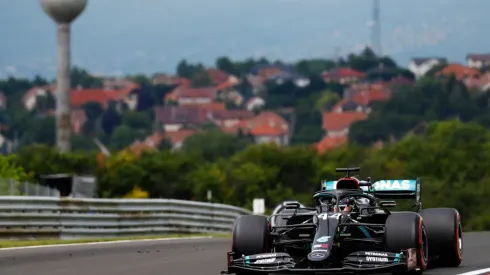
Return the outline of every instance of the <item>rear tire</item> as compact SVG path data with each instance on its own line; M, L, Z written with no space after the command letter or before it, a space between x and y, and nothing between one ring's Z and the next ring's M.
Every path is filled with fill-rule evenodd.
M434 261L438 266L451 267L456 267L460 265L462 261L463 250L462 249L463 240L461 222L460 216L457 210L453 208L429 208L421 211L420 214L423 218L430 244L429 248L431 252L431 261L434 256Z
M418 214L413 212L400 212L398 213L393 213L387 217L385 228L385 243L387 252L399 253L401 250L405 250L411 248L416 248L417 264L420 270L415 273L422 274L427 269L428 257L428 248L427 237L422 217Z
M267 217L255 215L244 215L237 218L235 222L232 237L232 250L235 254L237 259L243 255L248 255L266 253L268 249L269 235L269 229Z

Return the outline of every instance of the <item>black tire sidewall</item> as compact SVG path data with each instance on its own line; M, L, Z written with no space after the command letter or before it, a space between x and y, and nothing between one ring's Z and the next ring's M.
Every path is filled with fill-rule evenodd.
M248 255L266 253L269 245L269 222L265 216L253 215L242 215L235 222L232 234L232 243L231 250L235 253L235 257L239 258L243 255Z
M459 238L461 234L461 243L463 243L463 234L461 224L461 220L459 212L455 209L451 208L429 208L421 211L422 218L424 218L430 245L430 249L432 252L430 256L439 265L451 267L458 266L462 261L463 256L462 245L459 244Z
M401 250L405 250L411 248L416 250L417 263L422 272L427 269L428 257L427 236L425 230L425 226L422 218L419 214L412 212L401 212L397 213L392 213L388 218L386 222L385 233L385 243L387 252L399 253ZM425 244L423 241L425 238Z

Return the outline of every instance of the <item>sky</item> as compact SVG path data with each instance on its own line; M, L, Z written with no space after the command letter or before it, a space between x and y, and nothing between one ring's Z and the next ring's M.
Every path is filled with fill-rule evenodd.
M212 65L217 57L225 55L235 59L264 56L273 59L292 61L302 58L331 58L355 52L370 44L372 20L372 0L366 0L144 0L88 0L88 4L82 15L72 24L72 64L85 68L94 73L110 75L122 75L139 73L174 72L177 63L182 59ZM490 52L490 38L486 35L490 20L487 15L490 5L489 0L381 0L382 53L394 57L400 65L407 66L411 57L442 56L456 62L463 62L467 52ZM38 0L0 0L0 78L11 75L22 76L40 75L50 77L54 76L56 71L56 29L54 23L42 10Z

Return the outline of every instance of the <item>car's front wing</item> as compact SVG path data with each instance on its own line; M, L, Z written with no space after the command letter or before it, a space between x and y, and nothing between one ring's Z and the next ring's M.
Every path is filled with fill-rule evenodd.
M366 259L366 255L370 255L370 253L378 253L386 254L386 252L359 252L353 253L344 259L344 266L335 268L315 267L311 267L305 268L303 264L301 266L294 262L292 258L286 253L271 253L246 256L236 259L231 251L228 254L228 266L227 270L220 273L225 274L235 274L239 272L243 275L243 272L271 274L346 274L371 274L388 272L389 273L405 273L406 271L419 269L417 268L416 254L414 249L410 249L397 253L388 253L389 262L372 262L354 259ZM375 255L375 259L386 259Z

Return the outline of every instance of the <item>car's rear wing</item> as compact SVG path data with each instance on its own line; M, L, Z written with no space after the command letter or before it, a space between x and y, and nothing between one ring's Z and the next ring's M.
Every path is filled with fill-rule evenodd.
M369 183L361 184L361 189L366 192L372 193L376 197L382 199L394 199L411 198L415 198L416 202L416 206L419 211L422 205L421 198L421 179L399 179L397 180L379 180L373 183ZM322 181L322 190L327 191L335 190L337 181Z
M416 202L415 206L417 211L421 210L422 205L421 196L421 179L401 179L399 180L379 180L372 184L371 191L375 197L385 199L415 198Z
M401 179L397 180L379 180L372 184L372 190L376 195L377 197L390 198L412 198L416 197L416 195L420 181L419 179L413 180L415 179Z

